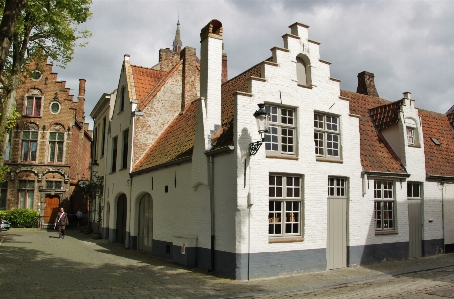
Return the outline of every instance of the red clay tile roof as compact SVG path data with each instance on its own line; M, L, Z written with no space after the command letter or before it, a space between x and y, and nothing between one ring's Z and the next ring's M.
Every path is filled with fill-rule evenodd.
M143 110L154 97L161 89L165 84L167 81L182 64L184 62L181 60L174 66L173 66L171 70L163 76L160 80L148 93L144 98L142 101L139 101L138 108L139 110Z
M361 163L364 170L369 171L391 173L406 173L394 152L386 145L380 137L369 114L369 110L379 106L390 104L390 102L381 98L360 94L353 92L341 90L341 96L350 98L350 113L355 114L360 116L360 147Z
M131 65L137 99L139 106L142 102L150 92L167 73L162 71L143 67L139 66Z
M249 84L249 77L261 77L261 63L260 63L222 84L221 91L221 96L222 126L213 136L212 141L213 149L219 148L233 144L233 134L234 136L233 128L234 106L234 93L238 91L244 92L248 92Z
M426 170L427 175L442 176L454 176L454 135L449 120L453 121L446 115L420 109L419 110L419 115L421 116L424 139L424 146ZM436 138L440 143L440 145L436 145L431 138Z
M151 148L147 152L136 164L133 168L132 172L138 172L179 159L191 157L193 149L199 101L194 101L186 106L185 110L177 116L161 135Z
M369 109L369 114L373 120L375 127L379 130L383 130L388 128L398 123L399 119L399 114L401 107L403 103L403 99L398 101L394 102Z

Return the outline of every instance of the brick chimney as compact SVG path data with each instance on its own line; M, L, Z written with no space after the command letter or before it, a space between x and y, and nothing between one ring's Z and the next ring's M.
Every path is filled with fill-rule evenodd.
M357 75L358 79L357 93L363 94L376 97L379 97L374 81L374 74L366 71L361 72Z
M222 83L224 83L228 81L228 64L227 55L224 51L224 44L222 44L222 51L223 49L222 58Z
M159 52L159 56L160 70L166 72L170 71L179 61L180 60L180 56L179 52L177 53L172 50L168 48L164 49L160 49Z
M207 124L206 122L205 130L215 131L217 126L221 124L221 99L222 65L222 39L223 29L222 24L220 21L213 19L202 29L200 34L201 40L200 80L200 97L205 98L206 106ZM211 134L207 132L206 136Z
M182 98L181 109L184 110L185 106L192 102L194 100L198 98L200 93L200 74L198 68L198 60L196 56L196 49L191 47L186 47L180 51L180 59L183 60L182 77Z
M77 103L76 120L80 122L84 122L85 117L84 113L85 95L85 90L86 80L84 79L79 79L79 90L77 99Z

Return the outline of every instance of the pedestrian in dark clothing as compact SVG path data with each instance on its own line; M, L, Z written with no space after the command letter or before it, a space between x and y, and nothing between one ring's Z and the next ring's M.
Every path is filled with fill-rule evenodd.
M60 212L58 212L57 217L57 218L54 224L54 228L57 227L59 232L59 239L64 239L66 226L69 225L67 214L65 213L63 208L60 208Z

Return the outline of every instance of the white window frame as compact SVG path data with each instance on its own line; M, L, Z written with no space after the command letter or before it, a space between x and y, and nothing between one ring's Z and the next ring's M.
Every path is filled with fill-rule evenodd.
M288 107L266 104L266 110L270 113L269 130L265 135L265 152L280 155L288 155L295 156L297 153L297 116L296 109L292 107Z
M418 182L407 182L407 198L410 199L422 199L422 183ZM415 187L417 187L417 194L415 194Z
M22 131L21 132L21 161L34 162L38 161L37 160L38 154L38 146L39 132L36 130L24 130ZM25 132L29 132L29 136L26 140L24 137ZM36 139L32 139L32 132L36 133ZM25 144L28 144L26 156L25 158L25 153L24 151L26 147ZM34 160L32 156L33 151L33 144L35 149L34 152Z
M34 205L35 185L35 181L33 180L19 180L18 183L18 194L17 192L18 208L21 209L30 209L32 210ZM24 194L24 198L22 202L21 200L21 196L22 192ZM25 187L21 186L21 182L26 182ZM29 187L29 183L32 183L33 187Z
M328 198L347 198L348 194L348 182L347 178L343 177L328 177Z
M302 223L303 219L303 199L302 176L298 174L284 174L270 173L269 178L269 214L268 218L269 226L269 238L303 237L303 232L302 231L303 227Z
M42 95L29 95L25 96L24 104L23 113L24 116L35 117L41 117L42 115L42 111L43 107L44 99ZM31 106L27 105L29 104L29 100L32 100L32 104ZM39 99L40 103L39 102L39 107L37 107L37 99ZM32 109L31 110L31 111L28 110Z
M374 213L375 231L378 232L392 231L396 231L396 210L395 189L394 182L390 180L382 180L374 180Z
M406 128L407 140L407 144L410 146L415 146L417 145L416 140L416 129L415 127L407 126Z
M49 151L48 162L51 163L59 164L63 163L64 159L64 152L65 136L64 132L49 132ZM58 140L58 136L60 136L63 135L63 139L62 140ZM61 161L58 161L59 153L61 153ZM54 135L55 133L55 139L51 141L51 136ZM52 151L54 155L53 159L52 160L51 155ZM58 147L61 146L61 149Z
M314 140L315 152L316 156L321 158L336 159L341 159L341 145L340 116L336 115L328 114L321 112L316 111L314 114ZM336 123L332 122L335 118Z

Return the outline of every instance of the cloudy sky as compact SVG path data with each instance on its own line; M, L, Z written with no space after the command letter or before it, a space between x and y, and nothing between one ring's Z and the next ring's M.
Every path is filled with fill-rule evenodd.
M93 18L84 25L93 33L86 48L76 48L74 60L64 69L54 67L54 71L59 73L58 80L65 80L77 97L78 78L86 78L86 121L93 124L89 114L103 93L112 92L117 86L124 54L130 54L131 64L152 68L158 61L158 49L171 48L175 34L178 15L181 25L181 38L184 46L200 48L200 31L212 18L223 22L225 50L228 56L229 79L259 62L271 56L270 47L283 46L282 35L290 32L289 25L298 22L309 25L309 38L320 43L321 59L331 61L331 76L342 80L341 89L356 91L358 73L366 70L375 74L375 82L380 96L393 101L400 99L404 91L410 91L419 108L445 113L454 103L454 1L444 0L331 1L315 0L185 0L181 1L161 0L93 0L92 8Z

